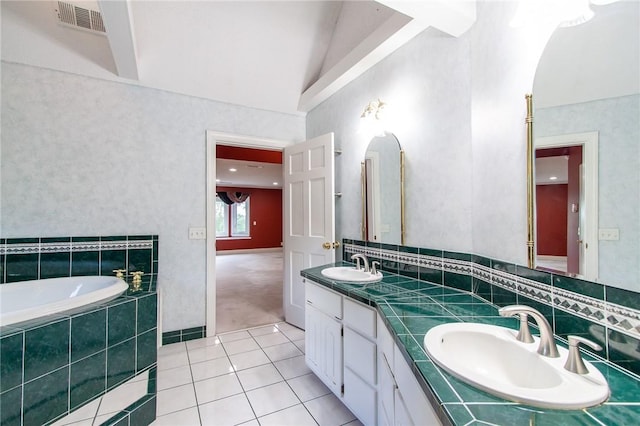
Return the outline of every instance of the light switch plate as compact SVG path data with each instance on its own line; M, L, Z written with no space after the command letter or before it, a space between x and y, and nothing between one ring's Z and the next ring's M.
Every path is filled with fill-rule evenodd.
M619 240L619 229L617 228L600 228L598 234L599 240Z
M202 227L190 227L189 230L189 239L192 240L202 240L206 239L206 228Z

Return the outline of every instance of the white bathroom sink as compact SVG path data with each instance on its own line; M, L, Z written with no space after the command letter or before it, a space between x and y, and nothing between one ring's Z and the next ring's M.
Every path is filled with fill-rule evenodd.
M364 283L376 282L382 280L383 276L379 271L375 274L354 268L356 267L346 267L334 267L326 268L321 271L322 275L330 279L341 281Z
M559 358L545 357L537 353L539 341L536 337L535 342L527 344L516 340L517 331L502 327L475 323L448 323L434 327L427 332L424 339L424 346L430 358L439 366L458 378L487 392L503 398L537 407L556 409L580 409L597 405L607 400L610 394L608 383L602 374L592 365L585 360L589 373L582 375L564 370L568 350L558 346Z

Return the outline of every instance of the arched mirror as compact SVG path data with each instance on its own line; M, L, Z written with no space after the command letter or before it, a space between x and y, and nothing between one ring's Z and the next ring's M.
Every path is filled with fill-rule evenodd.
M365 153L365 158L361 165L362 205L362 236L363 240L392 244L404 244L404 154L396 137L390 133L385 133L385 135L372 138Z
M592 20L577 26L557 29L546 46L536 72L533 90L534 108L533 136L536 158L536 266L580 276L586 279L636 291L640 290L640 27L640 3L622 1L600 6L592 5L595 14Z

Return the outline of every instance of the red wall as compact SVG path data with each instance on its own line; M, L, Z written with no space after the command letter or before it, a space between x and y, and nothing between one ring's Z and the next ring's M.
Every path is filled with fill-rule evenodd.
M536 192L537 242L537 253L540 255L567 256L567 208L568 184L558 184L556 185L536 185Z
M580 248L578 230L580 225L579 218L579 209L583 207L579 204L580 200L580 166L582 163L582 146L569 147L568 174L568 188L567 213L568 217L567 224L567 272L579 274L579 254ZM578 205L578 211L571 211L572 204Z
M224 145L216 145L216 158L231 159L239 160L260 162L278 164L282 164L282 151L248 148Z
M283 231L282 202L282 189L274 189L240 188L228 187L216 187L217 191L229 191L250 192L250 215L251 227L250 231L251 239L224 240L216 239L216 251L244 249L266 248L281 247ZM256 225L253 224L255 220Z

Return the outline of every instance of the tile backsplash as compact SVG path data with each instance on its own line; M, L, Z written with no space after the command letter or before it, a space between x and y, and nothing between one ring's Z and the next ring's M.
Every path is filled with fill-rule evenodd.
M524 304L536 308L552 321L554 333L565 339L569 334L582 336L601 344L605 350L600 355L634 373L640 374L640 297L638 293L561 275L550 273L471 254L451 252L433 249L400 246L345 239L343 246L343 259L349 260L352 254L363 253L372 260L379 260L383 270L471 292L498 306L513 304Z

